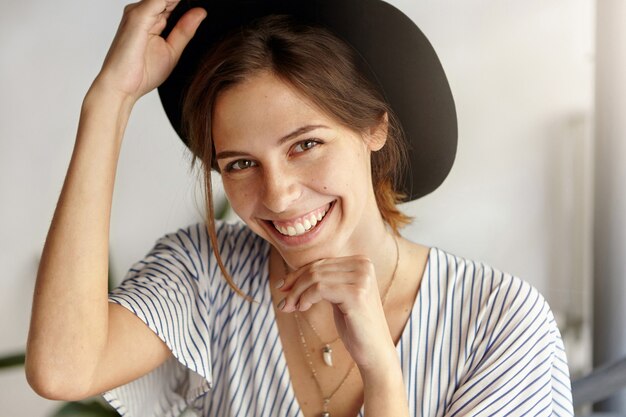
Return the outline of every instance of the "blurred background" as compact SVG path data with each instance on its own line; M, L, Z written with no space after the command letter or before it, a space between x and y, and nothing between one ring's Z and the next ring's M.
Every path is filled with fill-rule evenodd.
M416 221L402 232L410 239L488 264L521 277L540 289L553 309L564 338L572 375L579 376L594 366L626 355L625 305L626 193L626 118L620 116L626 107L626 52L626 2L617 0L464 0L392 0L393 4L412 18L431 40L446 70L456 102L459 121L459 145L456 163L448 179L435 193L403 207ZM51 2L25 0L0 4L0 253L0 357L21 353L25 349L34 283L39 257L70 158L82 99L99 68L118 24L125 1L62 0ZM118 282L132 263L141 258L162 234L203 219L202 195L194 174L189 172L189 158L162 111L156 92L139 101L129 124L118 170L111 227L112 276ZM22 366L0 369L0 417L51 416L61 404L38 397L26 384ZM626 394L623 390L608 406L626 412Z

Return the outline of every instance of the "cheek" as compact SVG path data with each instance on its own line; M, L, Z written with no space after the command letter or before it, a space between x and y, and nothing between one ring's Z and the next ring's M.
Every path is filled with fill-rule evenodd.
M244 219L248 217L251 210L253 196L250 191L250 187L245 187L230 183L224 180L223 184L225 193L232 208L238 216Z
M302 184L307 188L323 193L336 193L340 187L342 188L344 181L344 177L340 169L337 169L337 165L325 163L327 164L318 164L315 169L311 169L304 178L308 179Z
M356 152L355 153L345 154L341 157L328 162L324 166L317 170L317 175L316 182L319 188L330 191L347 192L362 188L363 183L367 183L367 179L370 177L369 172L369 166L360 153Z

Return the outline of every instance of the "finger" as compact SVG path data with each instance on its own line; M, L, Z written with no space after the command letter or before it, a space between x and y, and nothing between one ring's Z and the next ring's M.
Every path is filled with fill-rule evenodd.
M171 12L175 8L179 1L164 0L143 0L130 6L140 10L143 15L144 14L147 16L156 17L162 14Z
M295 305L293 310L302 311L306 311L315 304L323 300L329 301L334 304L339 303L346 297L341 295L341 293L348 289L351 285L346 285L326 283L318 283L311 286L302 292Z
M308 274L323 273L331 274L337 272L354 272L361 269L371 263L368 258L361 256L349 256L351 257L331 258L323 259L313 262L287 274L280 288L281 291L285 292L290 291L295 283L303 276Z
M165 16L163 14L156 22L148 32L152 35L160 35L165 28L167 24L167 20Z
M171 46L176 61L177 61L185 47L194 35L201 22L206 17L207 13L203 8L194 8L185 13L176 24L165 41Z
M171 13L173 9L177 6L180 1L181 0L167 0L165 1L166 5L164 12L169 13Z
M294 305L285 306L286 308L290 308L289 313L293 308L293 311L306 311L312 306L317 303L323 300L322 292L322 288L323 284L319 283L314 285L307 288L295 301Z
M124 16L122 22L129 30L126 32L134 34L147 32L153 35L159 35L165 27L168 18L172 11L180 1L160 0L143 0L137 3L128 4L124 10Z
M282 310L286 312L295 311L301 303L302 296L305 292L314 293L319 293L326 300L330 302L341 302L344 298L335 296L328 291L328 287L345 286L359 287L361 285L351 272L340 272L334 271L328 274L316 274L312 277L304 277L295 283L293 287L284 298L285 303ZM321 301L317 298L315 302Z
M293 311L305 311L321 301L327 301L333 305L337 305L343 313L349 310L358 293L357 286L350 284L321 283L309 287L302 293L293 306Z
M178 1L166 1L165 3L166 5L156 17L156 21L148 33L155 35L160 35L167 25L167 21L176 5L178 4ZM150 12L154 13L154 9Z
M166 5L164 9L162 10L161 15L162 16L167 20L179 2L180 1L166 1Z

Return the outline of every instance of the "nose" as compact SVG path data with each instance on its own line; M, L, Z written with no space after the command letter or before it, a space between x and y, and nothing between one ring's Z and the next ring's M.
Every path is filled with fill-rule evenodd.
M281 169L264 170L263 196L264 204L268 209L275 213L281 213L286 211L301 195L301 189L298 177L287 168L284 167Z

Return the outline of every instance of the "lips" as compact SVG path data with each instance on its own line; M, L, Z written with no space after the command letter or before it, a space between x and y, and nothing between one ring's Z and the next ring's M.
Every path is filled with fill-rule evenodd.
M300 236L310 232L315 228L317 224L321 222L330 209L332 204L330 203L322 207L317 209L303 216L287 221L273 221L271 222L275 229L282 235L291 237L296 236Z

